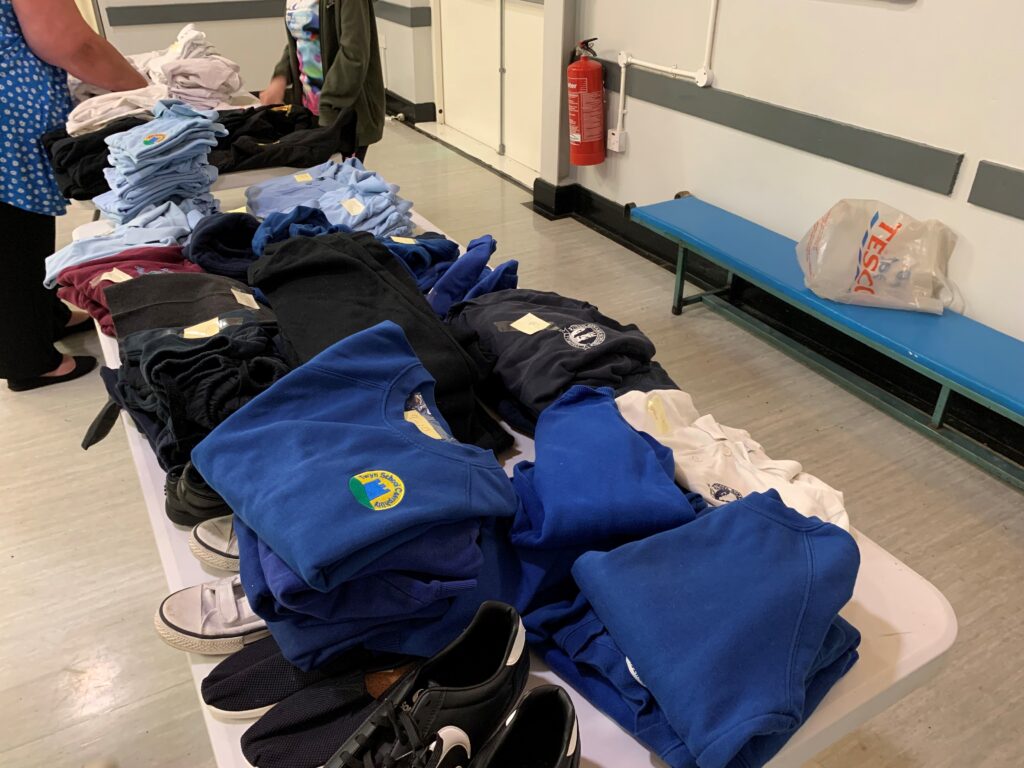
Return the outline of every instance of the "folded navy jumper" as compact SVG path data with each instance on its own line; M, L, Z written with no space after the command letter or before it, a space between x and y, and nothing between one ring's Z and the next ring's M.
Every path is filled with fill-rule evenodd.
M477 362L481 370L491 378L487 397L515 427L530 432L540 413L570 387L577 384L595 387L611 387L618 394L634 390L646 391L656 388L678 388L654 360L655 346L637 326L622 324L602 314L594 305L548 292L516 289L491 292L453 307L449 323L452 331Z

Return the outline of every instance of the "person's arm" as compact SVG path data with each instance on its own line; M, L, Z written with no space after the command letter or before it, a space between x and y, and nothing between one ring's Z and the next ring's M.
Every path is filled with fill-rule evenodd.
M340 111L353 105L363 88L369 67L371 55L371 9L368 0L338 0L337 7L339 34L338 52L325 72L325 79L320 96L321 124L330 124Z
M131 90L147 86L148 82L112 45L93 31L84 20L73 0L13 0L13 9L29 47L36 56L48 63L63 69L85 82L113 91Z
M261 103L265 105L271 105L283 103L291 69L291 57L290 46L286 45L282 56L275 68L271 79L268 85L259 95Z

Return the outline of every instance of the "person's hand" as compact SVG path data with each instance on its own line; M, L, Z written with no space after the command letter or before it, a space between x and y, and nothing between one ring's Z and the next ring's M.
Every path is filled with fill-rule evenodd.
M261 104L268 105L283 104L287 81L284 76L276 76L271 80L266 89L260 92L259 97Z

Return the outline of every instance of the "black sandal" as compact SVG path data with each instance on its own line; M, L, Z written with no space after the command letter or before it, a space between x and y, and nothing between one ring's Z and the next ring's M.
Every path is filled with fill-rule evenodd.
M60 376L43 376L21 379L7 379L7 386L11 391L20 392L27 391L55 384L67 382L81 377L89 373L96 367L97 361L93 356L74 356L75 367L69 372Z

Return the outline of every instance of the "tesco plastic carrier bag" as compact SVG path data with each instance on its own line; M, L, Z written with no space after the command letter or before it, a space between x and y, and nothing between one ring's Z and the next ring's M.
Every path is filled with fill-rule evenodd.
M941 314L945 307L960 309L961 299L958 291L946 276L948 261L956 243L956 235L942 223L934 220L921 222L880 201L844 199L831 208L807 233L795 247L806 286L819 296L839 302Z

